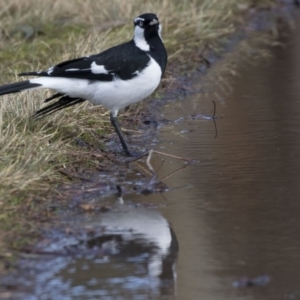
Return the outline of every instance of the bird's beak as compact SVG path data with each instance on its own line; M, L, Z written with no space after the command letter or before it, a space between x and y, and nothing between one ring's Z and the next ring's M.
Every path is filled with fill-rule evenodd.
M152 25L155 25L159 23L160 22L156 19L154 19L149 23L152 27Z

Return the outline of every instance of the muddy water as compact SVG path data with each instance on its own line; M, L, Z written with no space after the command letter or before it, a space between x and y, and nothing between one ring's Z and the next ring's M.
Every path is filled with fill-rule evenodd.
M253 65L242 63L238 71L240 76L230 81L232 91L217 102L217 125L218 135L216 139L213 122L202 118L193 121L189 116L197 114L209 115L213 109L211 101L217 99L212 95L210 99L200 94L183 99L177 104L171 104L165 108L163 116L167 119L178 120L183 116L188 120L162 128L160 134L162 151L199 160L200 163L193 165L172 177L167 182L173 187L179 187L185 184L191 184L193 188L177 189L166 194L166 208L161 210L164 216L170 221L179 242L179 254L176 266L176 296L180 299L300 299L300 241L299 236L300 224L300 40L298 21L298 29L279 40L286 46L272 48L272 59L262 59ZM247 276L249 280L262 275L259 286L244 287L240 280ZM178 162L174 160L166 163L160 172L161 176L170 173ZM152 196L152 201L157 201L158 196ZM138 201L138 196L131 199Z
M300 21L296 30L285 34L279 40L286 46L271 48L272 58L260 59L254 65L242 60L236 73L240 75L227 81L233 91L225 93L219 92L222 98L216 98L216 92L195 94L168 104L162 113L161 119L172 120L159 129L157 150L178 156L192 158L197 162L163 180L172 189L163 196L158 194L125 196L125 204L114 203L115 199L105 199L114 207L100 217L96 214L88 214L67 220L72 231L82 235L80 240L57 233L51 238L57 240L42 249L57 254L24 260L20 273L0 282L9 289L4 295L8 300L10 288L22 287L11 299L202 299L242 299L300 299L300 184ZM161 179L183 166L184 161L166 156L162 166L162 156L157 154L152 161L153 168L159 169L158 175ZM216 101L217 138L211 116L213 109L212 101ZM195 78L194 89L201 89ZM72 245L76 251L72 252Z

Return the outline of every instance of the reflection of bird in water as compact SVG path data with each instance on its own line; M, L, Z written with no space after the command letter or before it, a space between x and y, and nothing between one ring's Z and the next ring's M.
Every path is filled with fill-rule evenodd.
M47 247L43 246L42 253L47 255L39 260L35 259L25 261L14 275L4 280L10 284L17 287L19 291L26 290L27 295L34 295L35 299L65 299L66 295L79 299L144 299L174 296L176 276L175 263L178 252L178 242L167 220L155 210L123 203L120 192L118 201L110 211L104 213L86 214L76 217L72 216L72 223L68 221L68 226L72 226L74 233L62 236L50 233ZM32 270L29 275L30 265ZM32 289L28 290L29 285Z
M124 204L119 196L119 203L115 204L111 211L101 214L100 223L105 229L102 233L88 240L87 245L92 248L97 247L101 247L111 261L112 270L114 266L113 261L116 258L120 264L120 259L126 265L130 263L139 268L145 269L138 277L137 287L146 285L158 294L174 294L174 289L176 276L175 269L175 263L178 252L178 243L176 237L167 220L155 210ZM136 274L126 274L127 278L136 276ZM96 222L99 224L99 215ZM110 271L110 279L113 277ZM100 275L102 279L104 275ZM128 280L124 277L124 281Z
M107 234L116 235L120 235L123 243L130 243L132 248L134 244L147 247L150 252L152 252L151 262L149 264L149 275L154 276L158 276L162 270L162 262L168 255L174 249L170 249L172 246L178 248L177 241L175 243L176 238L166 219L164 217L154 210L147 209L142 207L136 207L119 204L115 206L113 210L104 214L101 218L101 223L105 226Z

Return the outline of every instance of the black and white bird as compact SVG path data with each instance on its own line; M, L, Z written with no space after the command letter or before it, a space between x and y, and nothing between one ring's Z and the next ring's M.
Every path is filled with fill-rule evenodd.
M95 105L102 105L110 111L110 121L118 135L124 151L129 156L131 154L117 121L117 115L119 110L142 100L151 94L158 86L165 71L167 62L167 53L161 38L161 25L156 14L150 13L145 13L134 19L134 38L130 41L116 46L97 54L66 61L52 67L45 71L27 72L19 74L19 76L40 76L36 78L0 86L0 95L10 94L26 90L45 88L53 90L57 92L43 102L48 102L52 101L51 104L37 111L33 117L40 117L87 100Z

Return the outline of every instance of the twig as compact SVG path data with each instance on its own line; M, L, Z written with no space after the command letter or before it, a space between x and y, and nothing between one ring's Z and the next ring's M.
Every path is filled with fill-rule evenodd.
M126 164L134 162L139 160L148 154L148 151L147 151L143 153L137 157L127 159L123 160L123 161L110 158L109 158L111 161L123 164Z
M215 129L215 136L214 138L216 139L218 134L216 122L215 119L216 121L216 105L215 101L212 101L214 105L214 109L212 117Z
M152 175L156 176L155 172L150 162L153 152L152 148L150 151L149 149L149 153L148 156L146 160L146 163L148 167L152 174Z
M162 167L165 163L165 159L163 159L161 164L158 168L156 172L158 175L158 173Z
M191 164L189 163L185 165L184 165L180 168L174 171L161 179L161 181L162 181L169 178L170 177L177 173L181 171L185 168Z
M170 157L186 161L191 162L192 160L188 158L176 156L171 154L166 153L155 150L151 150L154 152L158 154L164 155Z
M216 113L216 104L214 100L212 101L214 105L214 108L212 118L215 119Z
M138 164L139 168L141 168L142 172L143 170L148 176L149 174L152 175L152 172L147 169L148 168L141 166L143 165Z
M66 171L62 169L58 169L57 171L63 175L64 175L70 179L73 180L73 178L80 179L82 180L91 182L92 180L87 178L76 175L71 174Z

